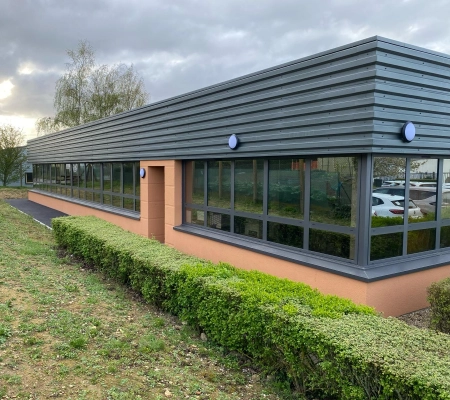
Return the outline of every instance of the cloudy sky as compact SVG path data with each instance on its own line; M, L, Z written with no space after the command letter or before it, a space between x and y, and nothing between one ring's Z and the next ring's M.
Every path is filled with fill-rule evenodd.
M54 115L53 100L56 80L64 73L68 49L76 49L81 40L88 40L95 50L97 64L132 63L144 80L151 103L345 44L371 36L378 35L450 54L450 0L378 0L374 1L354 0L270 0L0 0L0 124L7 123L20 127L28 138L36 137L34 125L37 118Z

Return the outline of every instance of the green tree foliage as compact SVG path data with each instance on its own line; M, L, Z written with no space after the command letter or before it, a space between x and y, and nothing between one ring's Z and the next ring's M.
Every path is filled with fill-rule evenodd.
M94 51L88 42L82 40L76 50L66 51L71 61L66 64L67 71L56 83L54 102L56 113L54 117L46 117L39 119L36 123L38 134L44 134L75 126L143 106L148 101L148 94L145 90L143 79L137 73L132 65L128 66L121 64L111 66L105 65L96 65Z
M22 145L24 138L22 131L9 124L0 126L0 180L5 187L10 183L19 179L23 170L23 164L26 160Z

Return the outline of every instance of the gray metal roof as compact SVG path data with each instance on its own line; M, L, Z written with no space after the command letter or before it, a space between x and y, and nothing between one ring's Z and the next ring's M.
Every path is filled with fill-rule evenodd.
M92 162L127 160L221 158L291 155L318 155L352 153L398 153L440 155L448 154L450 145L450 56L376 36L370 38L215 85L87 124L27 141L29 160L34 163L87 161ZM417 129L416 139L409 143L403 142L399 135L404 121L413 121ZM240 147L234 151L228 148L228 137L234 133L240 138Z

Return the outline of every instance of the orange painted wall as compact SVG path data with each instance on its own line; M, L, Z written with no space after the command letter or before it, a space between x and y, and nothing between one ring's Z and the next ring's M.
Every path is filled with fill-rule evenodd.
M429 306L426 300L426 289L432 282L450 276L450 266L446 266L367 283L250 251L174 230L173 227L182 224L182 161L166 160L158 161L141 161L141 167L146 169L146 177L141 180L141 219L138 221L31 192L28 199L72 215L95 215L141 235L155 238L186 253L209 259L215 262L223 261L247 270L255 269L276 276L306 283L324 293L349 298L357 303L367 304L374 307L386 316L396 316Z

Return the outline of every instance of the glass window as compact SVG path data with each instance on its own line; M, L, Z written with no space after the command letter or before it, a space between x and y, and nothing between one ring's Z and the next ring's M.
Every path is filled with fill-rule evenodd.
M93 187L93 164L91 163L87 163L86 166L86 188L92 189Z
M441 228L440 241L440 247L443 248L450 247L450 226L445 226Z
M373 185L372 210L372 227L378 227L395 225L399 225L403 224L403 217L404 211L403 207L396 206L391 203L392 196L398 196L404 199L406 166L406 158L392 157L374 157L373 166Z
M421 230L408 231L407 254L412 254L416 253L435 249L436 229L425 229Z
M126 198L124 198L123 201L123 208L131 210L134 210L134 199Z
M134 164L132 163L123 163L123 193L125 194L129 194L134 195Z
M255 238L262 239L263 233L263 224L261 220L254 219L250 218L236 216L234 219L234 233L251 237Z
M358 162L358 157L330 157L328 158L320 158L312 162L311 170L310 219L312 221L337 225L352 226L356 226L358 198L357 180Z
M430 159L419 158L410 160L410 197L420 210L422 216L419 217L415 215L407 221L413 223L425 221L434 221L436 216L437 187L436 189L437 182L438 164L438 159ZM408 215L411 217L411 209Z
M80 163L79 166L79 187L82 188L86 187L86 166L84 163Z
M99 190L101 189L101 164L97 163L93 164L93 187L94 189Z
M302 227L272 222L269 221L267 228L267 240L273 242L299 248L303 248L303 229Z
M205 217L205 213L203 210L199 210L190 208L186 208L185 211L185 219L187 223L190 223L198 225L204 226Z
M279 159L279 160L269 160L269 187L268 214L277 216L300 219L303 219L304 201L305 164L304 159Z
M111 182L112 178L111 173L111 163L104 163L103 166L103 190L106 191L111 191L112 186Z
M403 247L403 233L399 232L401 233L396 233L380 235L373 236L371 237L370 260L373 261L392 257L401 256Z
M121 191L121 182L122 168L122 164L118 163L113 163L112 166L112 191L116 193L120 193Z
M218 229L224 231L230 232L230 215L212 212L208 212L207 215L207 226L211 228Z
M140 179L141 181L140 174L140 164L141 163L137 162L135 164L135 194L136 196L140 196Z
M186 163L185 168L185 194L187 203L196 204L204 204L204 161L191 161Z
M208 201L208 206L230 209L231 203L231 161L208 161L207 165L208 181L207 189Z
M309 246L309 250L348 259L355 259L355 255L356 251L355 246L355 240L354 235L333 232L314 229L310 229Z
M111 205L111 195L109 194L103 194L103 204L107 205Z
M262 214L263 208L263 184L264 164L263 160L236 160L235 165L234 200L234 206L235 210L258 214Z

